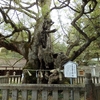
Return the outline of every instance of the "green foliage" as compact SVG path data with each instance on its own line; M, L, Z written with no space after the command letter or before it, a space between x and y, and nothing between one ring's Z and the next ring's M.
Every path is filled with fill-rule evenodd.
M64 52L65 54L66 50L66 45L64 43L56 42L58 43L53 44L54 52L59 53L60 52Z
M28 37L28 33L27 33L24 31L20 32L16 32L12 37L11 40L16 41L27 41Z
M3 48L0 53L0 58L7 58L5 59L14 58L20 58L23 57L19 54L15 52L10 51L4 48Z

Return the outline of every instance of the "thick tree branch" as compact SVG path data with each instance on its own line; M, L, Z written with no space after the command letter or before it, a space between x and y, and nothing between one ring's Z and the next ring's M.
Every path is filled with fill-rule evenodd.
M89 40L89 38L86 34L86 33L81 30L76 23L79 18L81 18L84 13L84 9L85 5L81 6L81 11L79 15L73 20L71 24L72 24L77 31L82 35L83 35L85 39Z
M100 33L99 31L97 35L92 37L88 40L76 51L74 51L74 52L70 58L70 60L74 61L72 60L76 59L76 57L78 57L90 44L98 38L100 37Z
M7 49L8 50L10 50L16 52L20 54L26 59L27 59L28 55L28 51L30 47L30 43L25 42L23 41L21 42L9 41L5 39L0 39L0 47L3 47Z
M5 39L0 39L0 47L3 47L7 49L8 50L14 51L18 53L20 53L20 52L16 46L17 45L13 43L8 41Z
M74 42L73 42L70 44L69 45L66 52L66 55L69 56L71 51L74 47L79 45L79 39L78 39Z
M79 15L73 20L71 24L72 24L77 31L83 36L84 36L84 37L86 41L77 51L74 51L70 58L70 60L73 60L81 54L91 43L93 41L97 39L97 37L95 37L89 38L87 34L84 32L82 32L84 31L80 29L76 23L78 19L82 18L81 17L84 13L85 5L87 4L83 4L81 7L81 11ZM91 9L91 11L92 11L92 10Z
M91 41L88 41L88 40L76 51L74 51L70 58L71 61L72 59L72 61L76 59L86 48L90 45Z

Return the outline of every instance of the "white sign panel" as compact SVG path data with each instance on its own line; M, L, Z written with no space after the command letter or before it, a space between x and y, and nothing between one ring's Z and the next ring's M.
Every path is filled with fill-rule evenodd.
M66 77L73 78L77 78L77 64L71 61L67 62L69 63L64 64L64 76Z

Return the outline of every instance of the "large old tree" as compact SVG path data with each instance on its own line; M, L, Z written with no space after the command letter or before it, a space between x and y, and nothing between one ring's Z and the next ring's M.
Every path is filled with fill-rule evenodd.
M72 61L76 59L91 43L93 41L97 39L100 35L100 31L98 31L93 25L93 27L95 31L95 35L88 36L87 30L86 32L83 27L87 27L79 21L85 15L87 16L88 20L92 21L93 18L89 18L89 14L91 14L95 9L97 4L97 0L85 0L79 1L81 0L75 0L80 4L78 8L73 4L75 3L76 4L74 0L25 0L3 0L1 1L0 2L0 32L0 47L4 47L8 50L10 50L18 53L24 57L27 61L27 62L24 68L25 79L24 82L29 82L36 83L36 79L43 83L52 83L60 79L61 77L61 72L60 74L59 70L57 74L56 69L52 74L48 71L51 70L55 68L62 69L63 64L70 60ZM53 48L51 40L51 35L52 33L56 33L57 29L53 28L54 23L51 18L52 15L50 15L52 11L56 9L59 10L64 8L67 9L71 9L75 15L71 23L71 24L77 31L80 34L81 38L77 38L74 42L69 43L68 47L66 47L66 54L62 53L64 52L58 53L54 53ZM80 44L79 48L72 52L71 51L75 45L76 46ZM81 42L80 43L82 37L83 41ZM55 75L56 76L54 78L53 75ZM66 20L68 19L63 19Z

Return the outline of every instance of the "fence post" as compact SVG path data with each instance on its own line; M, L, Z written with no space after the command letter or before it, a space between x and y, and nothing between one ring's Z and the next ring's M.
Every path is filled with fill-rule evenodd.
M96 95L95 87L94 83L92 83L91 73L86 73L85 76L85 100L97 100Z
M6 83L9 83L9 71L6 72L7 79Z

